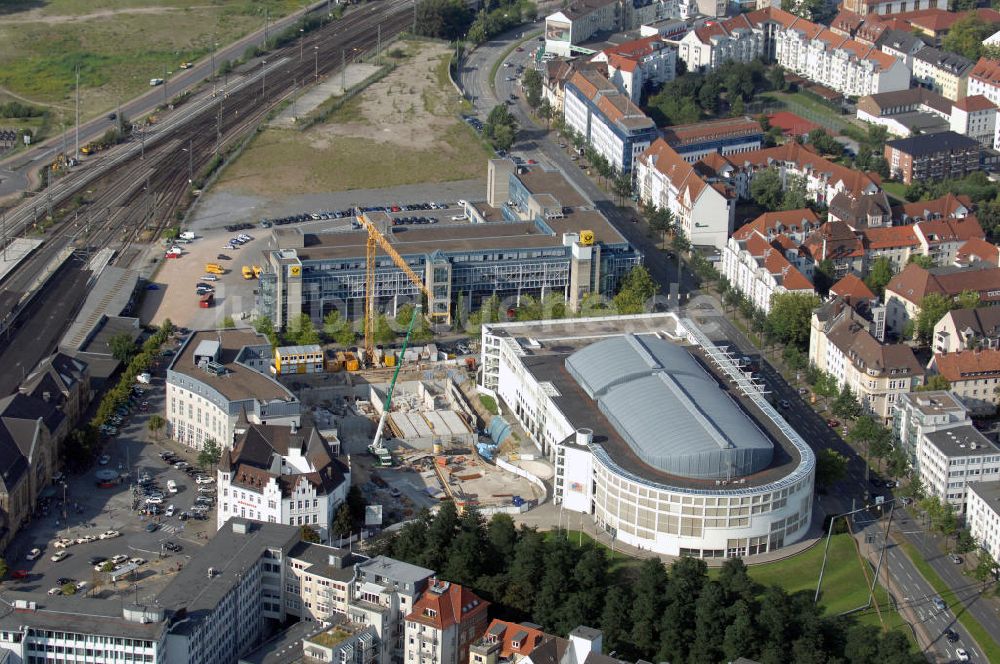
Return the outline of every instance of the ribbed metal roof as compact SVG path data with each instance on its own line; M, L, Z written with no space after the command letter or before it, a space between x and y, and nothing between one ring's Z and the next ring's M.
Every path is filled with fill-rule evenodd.
M664 472L690 478L723 479L752 474L767 467L773 457L773 444L685 349L652 335L625 335L597 342L571 355L566 361L566 369L592 398L618 433L644 462Z

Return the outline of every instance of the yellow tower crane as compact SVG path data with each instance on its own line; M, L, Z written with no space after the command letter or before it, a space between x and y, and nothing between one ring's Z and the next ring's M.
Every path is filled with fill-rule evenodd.
M375 285L376 281L376 248L380 247L391 258L395 264L430 301L432 295L422 280L399 254L384 235L364 212L359 210L357 214L357 220L368 233L366 249L365 311L364 318L365 340L365 361L369 363L374 362L374 332L376 317ZM420 308L414 308L415 316Z

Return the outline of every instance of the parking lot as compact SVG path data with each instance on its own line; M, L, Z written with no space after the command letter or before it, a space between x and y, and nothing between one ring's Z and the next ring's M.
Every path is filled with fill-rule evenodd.
M117 436L105 440L103 451L109 458L107 465L95 464L84 472L67 477L65 487L56 485L46 511L42 511L17 536L8 548L6 560L10 570L11 587L19 591L43 594L62 585L59 581L85 582L81 592L107 598L118 592L138 592L143 595L156 593L215 530L214 508L208 512L206 521L199 521L146 515L132 508L144 502L134 490L139 479L145 474L165 488L169 479L178 483L178 493L171 495L164 491L163 509L173 504L177 513L191 510L199 493L194 478L168 464L158 455L168 449L179 454L189 463L194 464L194 455L182 452L177 443L151 441L147 425L149 414L163 411L163 365L161 361L159 372L140 398L149 403L146 413L137 409L125 418ZM95 571L98 558L110 559L115 556L143 559L132 578L113 581L111 573ZM100 488L95 475L100 470L118 471L123 477L122 483ZM73 540L74 544L63 549L54 544L61 539ZM40 549L41 556L29 561L26 555L34 548ZM100 534L115 530L121 535L100 540ZM57 562L50 558L61 550L66 552L65 558ZM75 543L77 538L92 538L93 542ZM152 522L156 524L154 532L147 530ZM181 550L169 551L169 545Z

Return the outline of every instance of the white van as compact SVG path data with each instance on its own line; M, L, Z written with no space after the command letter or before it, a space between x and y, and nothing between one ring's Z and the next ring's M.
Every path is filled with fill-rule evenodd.
M182 239L191 240L197 239L195 233L191 231L187 231L182 233L178 236Z
M170 479L167 483L167 488L170 494L175 494L179 491L175 480Z

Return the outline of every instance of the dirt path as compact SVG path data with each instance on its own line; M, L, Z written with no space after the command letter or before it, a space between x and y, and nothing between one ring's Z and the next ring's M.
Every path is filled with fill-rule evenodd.
M68 111L73 110L69 107L48 102L37 101L23 96L4 87L0 86L0 94L9 96L31 105L44 108L49 107Z
M193 9L204 9L213 8L209 6L195 6L186 8L170 7L142 7L111 9L86 14L72 15L45 15L42 9L33 9L17 15L2 18L5 24L18 23L34 23L57 24L67 23L105 18L122 14L162 14Z

